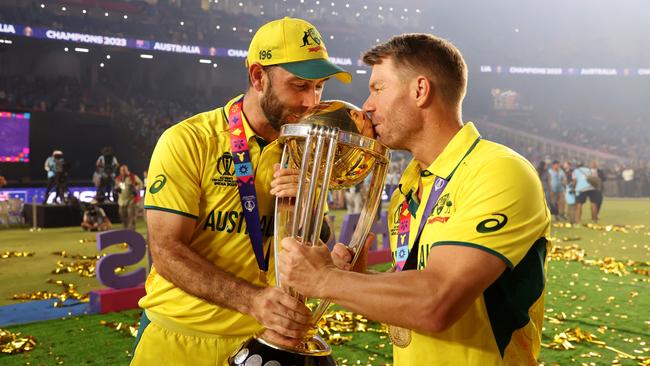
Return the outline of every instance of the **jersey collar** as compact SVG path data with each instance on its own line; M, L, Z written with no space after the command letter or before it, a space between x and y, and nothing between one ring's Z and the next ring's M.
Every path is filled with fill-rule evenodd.
M449 180L462 161L474 148L480 139L480 134L472 122L467 122L456 134L443 150L442 152L427 169L419 173L424 179L428 178L432 180L435 175Z

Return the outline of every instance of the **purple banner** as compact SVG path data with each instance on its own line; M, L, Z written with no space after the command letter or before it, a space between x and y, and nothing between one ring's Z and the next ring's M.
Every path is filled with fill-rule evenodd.
M27 188L4 188L0 189L0 201L5 201L11 198L17 198L22 200L26 203L32 203L32 198L36 196L36 204L44 203L45 187L29 187ZM89 202L96 197L96 188L93 186L75 186L69 188L70 193L80 201L83 202ZM55 192L51 192L46 203L52 203L56 194ZM142 198L145 190L141 190L140 194Z
M171 43L137 39L98 35L65 31L36 27L25 25L0 23L0 35L5 34L43 39L66 41L87 44L106 46L130 48L146 51L156 51L195 55L211 57L246 58L248 50L227 48ZM353 65L352 59L343 57L329 57L333 63L345 66L349 66Z

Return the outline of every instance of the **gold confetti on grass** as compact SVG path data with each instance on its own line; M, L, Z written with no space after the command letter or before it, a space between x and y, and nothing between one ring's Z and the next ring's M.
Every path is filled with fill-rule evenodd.
M0 259L17 258L21 258L34 256L35 252L15 251L4 251L0 253Z
M139 326L139 321L133 324L128 324L124 322L112 322L101 320L100 323L102 325L113 329L121 333L129 335L133 337L137 337Z
M589 223L583 226L578 225L569 223L554 223L552 227L561 228L565 228L580 227L584 229L589 229L597 231L613 232L630 233L630 232L639 233L649 228L647 225L639 224L641 225L604 225Z
M61 261L57 261L56 268L50 274L56 274L77 273L79 276L88 278L96 276L96 269L97 261L106 255L106 254L92 256L76 254L70 254L64 251L58 251L51 254L66 258L76 259L70 262ZM115 269L115 273L121 273L125 271L125 267L119 267Z
M621 277L626 275L631 272L636 274L650 276L650 262L646 261L619 261L612 257L605 257L601 259L586 259L587 256L584 249L581 249L577 244L564 246L554 245L551 249L547 259L552 260L575 261L587 266L597 266L603 272L607 274L613 274Z
M338 310L328 312L321 318L317 324L318 328L318 333L329 343L335 345L340 345L352 340L352 335L342 335L345 334L351 334L357 332L367 332L386 333L386 327L382 325L378 328L370 328L368 319L361 315L348 311Z
M28 352L35 348L36 344L37 344L36 339L32 336L20 337L21 333L13 333L7 330L0 329L0 352L7 354L14 354L19 353Z
M97 260L81 260L79 261L70 261L72 262L57 261L55 269L50 273L55 274L76 273L82 277L95 277L95 272Z
M68 299L72 299L79 300L79 302L88 302L89 298L88 294L82 294L78 292L74 283L69 283L59 280L48 279L46 283L55 284L61 286L62 290L61 292L41 291L37 291L30 293L14 294L12 298L14 300L36 300L59 299L52 305L55 307L59 307L63 305L63 302Z
M566 330L554 336L552 341L548 344L542 343L542 347L549 348L555 350L571 350L575 349L574 344L581 343L589 343L597 345L600 348L606 349L616 353L618 358L624 358L639 361L638 365L648 365L650 358L645 356L636 356L607 345L605 341L600 341L595 335L578 327L567 329ZM594 357L601 357L599 354ZM581 357L584 357L584 353Z

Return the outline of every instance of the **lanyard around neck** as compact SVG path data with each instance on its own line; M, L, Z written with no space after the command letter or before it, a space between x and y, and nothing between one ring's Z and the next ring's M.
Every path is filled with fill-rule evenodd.
M269 262L270 246L264 255L264 243L261 226L259 213L257 196L254 183L255 177L251 159L247 136L244 128L242 115L243 107L243 97L241 97L230 106L228 114L228 123L230 134L230 142L233 158L239 195L253 250L260 270L264 272L268 271Z
M396 267L396 271L406 270L415 268L413 256L410 254L414 251L417 256L417 249L422 231L429 215L431 214L447 184L448 180L440 177L436 177L424 210L412 249L409 251L409 243L411 215L409 208L409 199L412 191L407 194L401 207L400 212L400 220L399 224L397 250L395 258Z

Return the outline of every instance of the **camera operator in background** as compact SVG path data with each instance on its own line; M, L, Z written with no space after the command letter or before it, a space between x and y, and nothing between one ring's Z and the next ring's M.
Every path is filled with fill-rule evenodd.
M127 165L121 165L119 170L120 174L115 180L116 191L118 200L119 210L119 214L125 228L135 231L136 211L140 198L139 191L143 188L143 184L138 176L130 172Z
M83 219L81 223L81 227L86 231L103 231L112 229L112 224L105 212L102 208L97 206L97 201L93 199L89 204L85 205Z
M70 168L70 164L64 160L64 156L62 151L55 151L53 155L54 161L54 170L55 174L54 178L55 182L55 189L56 195L53 201L53 203L65 204L67 201L68 185L68 175Z
M56 188L56 162L54 156L58 154L62 154L61 150L53 150L52 155L47 158L44 164L44 169L47 173L47 186L45 194L43 203L46 204L48 200L48 197L51 191Z
M96 171L93 179L97 188L96 199L99 202L104 202L104 200L108 198L110 200L115 201L115 196L113 192L115 175L119 165L118 161L114 154L112 147L104 147L102 150L102 155L99 156L96 162Z

